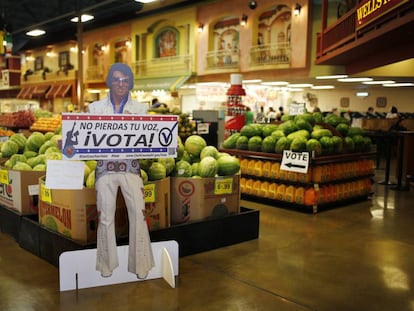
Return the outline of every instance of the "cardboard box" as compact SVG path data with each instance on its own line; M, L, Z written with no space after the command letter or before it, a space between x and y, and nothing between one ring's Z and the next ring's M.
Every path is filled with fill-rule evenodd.
M54 231L65 235L74 240L84 243L96 242L96 238L98 222L98 216L96 206L96 190L93 188L85 188L81 190L67 190L49 189L51 202L47 195L42 195L42 187L45 183L44 176L39 180L41 194L39 201L39 220L40 224ZM147 223L151 231L170 226L170 179L166 178L158 181L144 183L144 188L146 204L146 209ZM127 237L129 226L127 210L121 191L119 189L117 199L117 206L115 218L115 228L117 237Z
M38 214L38 195L30 195L29 188L31 186L37 186L39 178L46 172L38 171L21 171L9 169L4 167L0 167L0 204L14 210L23 215L32 214Z
M203 220L210 218L221 217L226 215L239 213L240 209L240 175L221 177L211 178L194 178L172 177L171 184L171 195L172 223L173 225Z

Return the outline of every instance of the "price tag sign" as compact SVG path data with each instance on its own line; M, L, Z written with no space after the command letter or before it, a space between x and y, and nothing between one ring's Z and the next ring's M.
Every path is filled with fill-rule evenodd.
M1 169L0 172L0 183L3 184L8 185L9 183L9 181L8 170Z
M144 187L144 199L145 203L154 203L156 198L155 197L156 190L155 185L155 183L151 183L149 184L145 184Z
M52 204L52 193L51 189L47 188L46 188L45 184L41 184L40 186L40 190L41 200L47 203Z
M225 194L232 194L233 190L233 178L231 177L227 177L229 178L217 178L215 179L215 183L214 194L218 195Z

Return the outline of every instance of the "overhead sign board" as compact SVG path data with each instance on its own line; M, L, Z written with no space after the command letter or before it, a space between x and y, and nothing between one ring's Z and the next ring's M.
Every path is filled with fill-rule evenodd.
M356 29L360 28L368 24L373 21L387 12L396 8L403 3L409 0L362 0L358 5L356 11Z
M62 116L62 149L63 159L72 160L84 160L93 159L97 160L106 159L129 159L152 158L173 157L177 157L178 131L178 116L172 115L144 115L124 114L96 115L84 113L64 113Z

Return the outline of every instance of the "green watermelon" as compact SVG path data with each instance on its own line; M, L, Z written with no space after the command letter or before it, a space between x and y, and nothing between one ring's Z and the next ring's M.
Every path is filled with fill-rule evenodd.
M218 164L216 159L210 156L206 156L208 157L204 157L199 163L199 175L204 178L205 177L213 177L217 174L218 168Z
M190 163L184 160L179 160L181 161L176 162L175 167L173 173L174 176L179 177L191 177L192 175L192 167Z
M8 158L12 156L13 154L17 154L19 150L19 145L15 142L11 140L6 140L1 146L1 152L3 157Z
M218 153L219 153L216 147L210 145L205 147L201 150L200 156L200 160L207 156L212 156L210 157L216 158L218 157Z
M19 153L23 153L26 145L27 140L25 136L24 135L20 133L17 133L10 136L10 140L14 141L18 146L19 147L18 151Z
M207 144L204 138L198 135L190 135L185 141L184 146L188 153L194 156L199 156L201 152L202 149L207 146Z
M217 160L218 168L218 175L222 176L226 176L233 175L238 173L240 169L240 161L237 157L229 155L230 156L225 156L221 157Z
M158 162L153 162L147 172L148 176L148 180L151 181L158 180L162 179L166 177L166 169L164 165Z

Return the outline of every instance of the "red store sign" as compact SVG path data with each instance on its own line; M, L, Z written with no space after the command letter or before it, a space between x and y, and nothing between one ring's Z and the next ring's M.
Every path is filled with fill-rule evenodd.
M408 0L366 0L361 2L357 8L356 12L357 16L356 21L356 27L357 29L361 27L365 26L377 18L390 11L394 9Z

